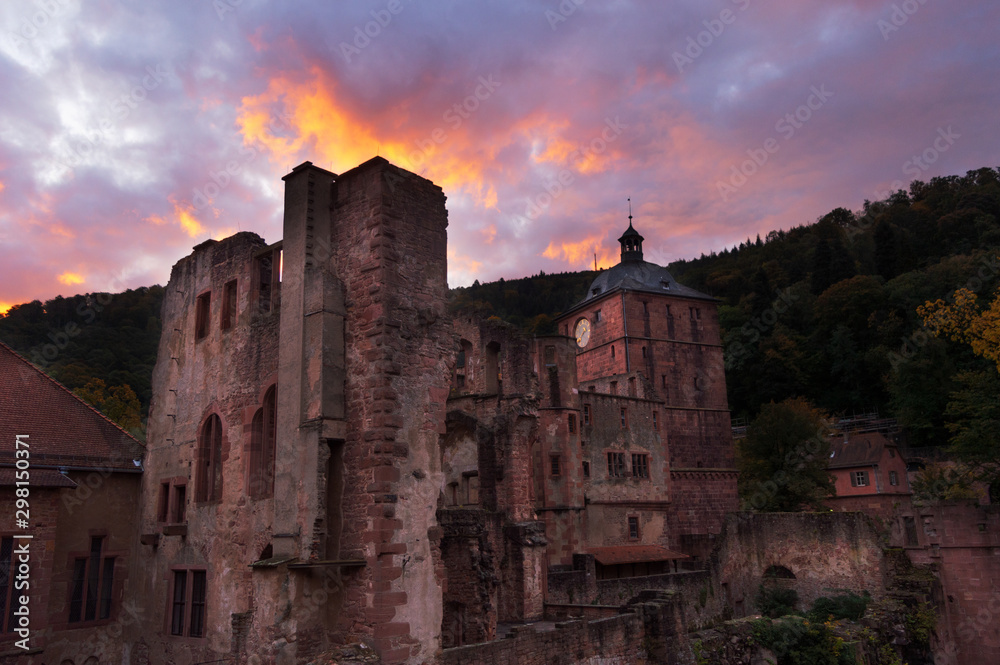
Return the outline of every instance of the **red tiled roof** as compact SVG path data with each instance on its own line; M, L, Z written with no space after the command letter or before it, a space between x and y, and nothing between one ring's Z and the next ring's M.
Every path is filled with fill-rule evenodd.
M681 553L675 552L659 545L630 545L626 546L595 547L587 549L588 553L594 555L597 562L603 565L609 565L672 560L689 558L689 556Z
M77 483L72 480L55 469L29 469L29 479L30 487L67 488L77 487ZM11 487L15 486L15 468L0 468L0 487Z
M144 447L134 437L0 341L0 466L12 466L15 461L16 434L28 435L31 466L63 466L91 469L110 469L133 472L142 471L132 462L143 457Z
M858 434L851 434L846 441L841 437L831 440L831 455L828 466L830 469L870 466L879 462L886 447L894 447L885 436L879 433L862 433Z

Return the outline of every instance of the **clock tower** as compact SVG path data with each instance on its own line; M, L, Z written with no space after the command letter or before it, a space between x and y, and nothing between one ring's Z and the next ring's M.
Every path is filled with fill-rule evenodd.
M631 214L628 227L619 239L621 262L597 275L584 298L557 320L558 331L575 339L577 350L576 363L580 397L585 406L589 395L595 400L608 396L655 405L657 429L668 451L671 504L668 544L689 551L704 551L711 534L719 532L725 512L737 509L735 464L716 299L678 283L666 268L643 260L643 236L633 227Z

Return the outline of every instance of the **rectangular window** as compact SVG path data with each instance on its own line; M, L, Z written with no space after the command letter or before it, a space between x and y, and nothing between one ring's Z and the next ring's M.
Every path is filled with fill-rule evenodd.
M583 461L583 475L586 479L590 477L590 465L589 461Z
M174 571L174 583L171 622L171 634L179 636L184 635L184 628L186 609L187 571Z
M186 485L180 484L174 486L174 501L172 505L172 516L171 521L174 523L183 523L186 519Z
M158 500L157 515L157 521L162 523L167 521L169 511L170 489L170 482L163 482L160 487L160 491Z
M633 476L637 478L649 478L648 454L632 454L632 466Z
M868 485L868 471L857 471L851 473L852 482L852 486L861 487Z
M12 633L17 626L17 618L14 613L20 608L19 598L24 593L14 589L14 578L12 571L12 564L16 565L14 558L14 537L4 537L0 542L0 633Z
M113 585L114 557L102 556L104 537L92 537L89 557L76 558L74 562L68 621L72 623L108 619L111 613L111 604Z
M601 322L602 318L601 317L601 310L599 309L594 312L594 322L596 323Z
M908 516L903 518L906 538L906 545L909 547L915 547L919 546L918 535L915 519L914 517Z
M256 301L257 313L262 314L267 314L277 309L279 302L281 280L282 252L280 246L277 248L271 247L255 257L252 270L252 281L253 291Z
M620 421L622 429L628 429L627 409L624 407L620 407Z
M898 486L898 479L896 471L889 471L889 481L890 485L894 486Z
M561 476L560 461L560 456L556 455L550 456L550 462L551 470L550 472L552 476Z
M592 425L591 408L589 404L583 404L583 425L588 426Z
M195 335L196 341L207 337L209 326L211 293L207 292L199 296L196 301L195 324Z
M207 574L205 570L174 570L171 610L171 634L177 636L204 637L206 618Z
M617 381L614 381L610 382L610 392L613 396L618 394L618 383Z
M637 516L628 516L628 536L629 540L639 540L640 535L639 532L639 520Z
M625 454L622 452L607 452L608 472L609 477L616 478L625 477L626 473L625 464Z
M235 324L237 308L237 281L233 280L228 282L224 285L220 326L222 330L230 329Z
M667 388L667 375L661 375L661 387L663 388Z
M466 482L467 488L466 497L468 505L478 505L479 501L479 493L480 483L478 475L469 475Z
M671 306L669 305L670 304L666 305L666 315L668 318L672 318Z
M642 306L643 304L643 311L644 315L648 315L648 303L647 301L643 301Z
M658 430L658 412L654 411L652 413L652 422L654 430Z
M567 424L568 426L568 430L569 434L574 434L576 431L576 414L568 414Z

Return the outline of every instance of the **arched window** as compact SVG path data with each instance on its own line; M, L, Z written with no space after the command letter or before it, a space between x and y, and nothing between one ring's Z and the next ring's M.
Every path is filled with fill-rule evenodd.
M273 496L275 453L276 388L272 386L265 394L262 408L258 409L253 418L251 428L248 493L253 498L260 498Z
M207 418L200 431L196 459L196 501L204 502L220 500L222 491L222 471L221 467L222 431L221 421L218 415L212 414Z

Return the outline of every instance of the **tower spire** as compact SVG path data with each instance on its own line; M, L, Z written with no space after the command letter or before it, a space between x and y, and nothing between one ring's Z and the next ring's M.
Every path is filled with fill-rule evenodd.
M628 228L619 239L621 246L621 262L634 261L643 262L642 244L643 238L634 228L632 224L633 218L631 208L631 200L629 196L627 200L629 213L628 217L629 223Z

